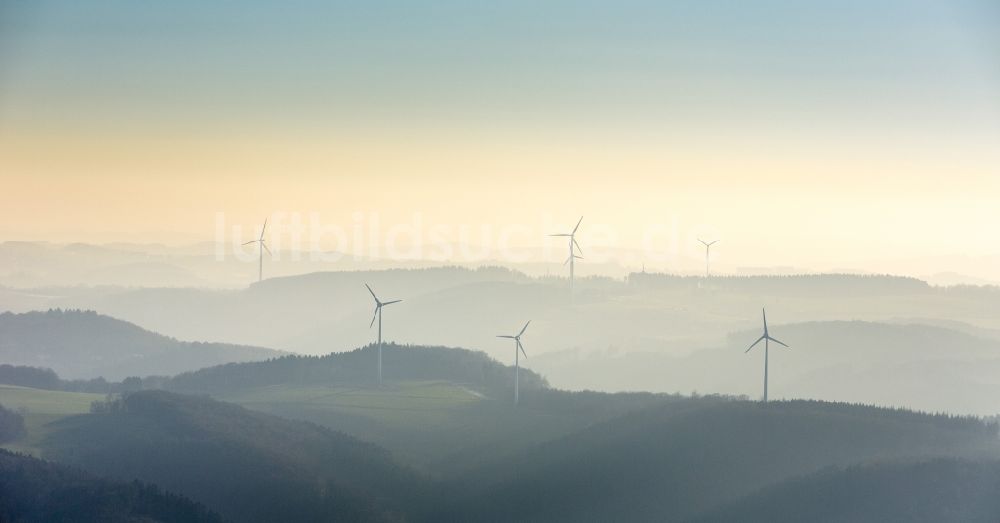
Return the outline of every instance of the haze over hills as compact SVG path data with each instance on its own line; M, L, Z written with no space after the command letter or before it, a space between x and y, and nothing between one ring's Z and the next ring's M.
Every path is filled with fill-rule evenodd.
M44 312L32 312L20 314L0 313L0 361L9 364L51 368L64 377L82 379L102 377L111 380L120 380L129 376L168 375L226 362L256 360L279 356L284 353L266 348L214 343L199 343L183 342L145 330L133 324L89 311L64 310L51 310Z
M256 280L256 252L249 246L193 240L184 243L169 244L137 242L87 243L63 243L32 241L0 241L0 285L20 289L61 287L81 285L140 287L242 288ZM451 242L439 245L446 252L471 254L444 259L432 256L407 258L325 250L283 249L281 239L288 240L286 231L277 231L272 238L272 255L265 260L265 277L289 277L324 271L374 271L436 267L444 264L472 268L483 266L502 266L537 277L563 275L562 246L508 248L503 251L483 250L483 246ZM747 266L725 249L713 259L714 273L736 275L777 275L801 273L904 274L922 279L939 286L1000 284L997 257L942 256L913 259L874 259L852 266L791 267L787 266ZM600 256L591 256L577 266L577 275L620 278L645 266L655 272L665 271L687 275L702 275L704 259L698 243L691 237L691 249L677 248L679 252L665 258L663 253L651 253L646 249L619 247L604 245L590 248L600 250Z
M475 270L441 266L435 269L321 273L265 280L244 290L216 291L193 289L95 289L91 292L74 292L62 297L50 291L33 294L54 296L45 302L50 307L93 309L187 341L208 340L261 345L311 354L354 348L372 339L366 327L372 305L363 285L369 283L382 295L404 300L386 320L390 338L402 342L479 348L495 354L499 346L489 344L493 331L531 316L541 330L534 332L535 354L576 347L668 350L685 352L723 341L727 332L750 328L759 321L757 312L763 306L773 307L778 322L841 320L881 321L924 317L963 322L984 328L1000 328L1000 292L973 288L933 288L918 280L883 276L824 275L792 277L687 278L637 273L624 280L605 278L580 279L579 293L571 310L566 280L533 278L498 267Z
M853 321L835 321L771 325L771 334L789 344L791 348L772 345L770 357L770 393L777 398L809 398L914 408L920 410L985 415L1000 413L1000 341L946 328L915 324L893 324ZM743 352L760 334L759 329L730 333L726 345L707 347L688 355L680 356L649 351L639 352L570 350L542 355L532 360L532 366L556 386L573 389L618 390L645 390L659 392L700 392L759 396L762 384L763 354Z
M696 278L637 272L625 280L586 277L577 282L578 294L571 304L565 280L532 277L502 268L439 268L361 272L330 272L267 280L243 290L166 289L94 289L44 301L51 304L93 309L181 339L267 346L308 354L350 351L373 341L375 333L369 326L374 305L363 284L370 283L384 299L404 299L385 313L384 338L408 344L467 347L483 351L499 361L511 362L510 345L495 338L531 318L534 322L524 341L529 357L523 364L541 371L559 386L573 389L717 392L755 397L761 392L758 356L742 354L743 346L756 339L761 307L767 306L775 332L783 332L795 349L774 354L774 392L780 397L859 401L950 412L992 414L1000 410L995 403L997 350L988 340L1000 340L1000 291L990 287L935 288L917 279L886 276L822 275ZM835 385L840 378L858 382L858 389L849 391ZM921 331L922 322L952 331Z
M530 370L522 375L521 405L511 404L511 369L470 350L388 345L385 352L386 385L375 387L373 347L322 357L289 356L262 362L227 364L184 374L159 384L177 392L206 394L245 406L166 391L135 391L99 404L88 414L64 415L42 427L43 437L35 439L42 456L122 481L137 478L202 503L227 518L243 521L312 521L332 517L371 521L395 520L412 521L572 521L613 518L634 521L681 521L716 514L761 489L809 483L823 470L875 465L891 460L963 459L976 461L1000 459L997 427L978 420L832 403L802 401L761 403L715 396L689 397L643 393L614 394L552 390ZM821 498L796 498L803 514L822 511ZM914 505L897 501L879 514L908 514ZM31 389L19 388L18 395L31 395ZM987 505L984 514L998 515Z

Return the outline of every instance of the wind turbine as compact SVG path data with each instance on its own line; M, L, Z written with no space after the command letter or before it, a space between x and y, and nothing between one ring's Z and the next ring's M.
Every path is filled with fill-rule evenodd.
M563 265L569 264L570 270L570 290L572 296L574 285L575 259L583 259L583 257L577 255L576 251L579 250L582 255L582 249L575 239L575 235L582 221L583 217L581 216L571 233L555 234L549 235L553 237L568 237L569 256L566 260Z
M768 400L768 364L769 342L772 341L786 347L790 347L788 345L770 336L767 325L766 316L766 310L762 309L764 329L763 335L754 342L744 353L747 353L763 340L765 343L765 354L764 377L764 388L763 401L765 404Z
M386 302L380 301L373 291L367 283L365 285L375 301L376 305L374 314L370 324L370 328L373 326L377 316L378 322L377 376L379 387L382 383L382 310L384 306L393 304L403 301L401 300L394 300Z
M512 336L506 335L499 335L498 338L515 339L515 369L514 404L517 405L519 401L519 352L527 358L526 354L519 338L524 334L530 323L530 319L517 335Z
M698 239L699 242L705 245L706 252L705 257L705 275L707 279L710 275L709 270L709 261L710 247L720 240L714 240L710 242L705 242L704 240Z
M263 254L265 250L267 251L270 256L271 252L267 247L264 238L267 222L266 218L258 239L249 241L242 244L243 246L255 243L259 243L259 271L258 282L262 281L262 266Z

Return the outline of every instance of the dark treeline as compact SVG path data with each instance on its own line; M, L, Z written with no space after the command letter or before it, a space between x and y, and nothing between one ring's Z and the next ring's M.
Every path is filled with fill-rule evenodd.
M287 356L266 361L227 364L178 375L164 384L164 388L177 392L215 394L248 388L280 384L301 384L372 385L375 380L377 349L373 344L352 351L321 356ZM383 346L384 380L446 380L469 386L489 395L505 394L513 388L513 373L511 368L500 363L483 353L462 349L401 345L387 343ZM547 387L545 379L528 369L521 369L520 388L527 390Z
M138 482L119 482L101 479L78 470L0 449L0 522L31 522L64 523L76 522L131 523L142 521L170 523L213 523L223 521L203 506L182 497L164 492L156 486Z
M0 364L0 383L49 390L97 393L117 393L156 389L165 389L179 392L203 394L217 394L249 388L279 384L294 385L371 385L374 381L377 352L374 344L351 351L318 356L289 355L264 361L225 364L180 374L172 378L163 376L129 377L119 382L110 382L102 378L87 380L63 380L51 369ZM384 378L388 380L445 380L466 385L488 395L503 395L513 389L513 369L494 360L484 353L462 349L401 345L388 343L383 346ZM544 378L530 370L521 368L520 386L523 391L548 387Z
M0 384L11 385L57 391L94 393L106 394L136 391L146 389L160 389L170 378L163 376L130 377L118 382L110 382L101 377L88 380L62 380L57 373L51 369L35 367L0 364Z

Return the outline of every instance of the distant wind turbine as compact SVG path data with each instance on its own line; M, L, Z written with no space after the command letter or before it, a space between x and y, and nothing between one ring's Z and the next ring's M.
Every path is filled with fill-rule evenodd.
M709 271L710 247L720 240L714 240L710 242L705 242L704 240L698 239L699 242L705 245L706 252L705 255L705 275L707 279L710 275Z
M569 264L570 270L570 290L572 295L574 285L575 259L583 259L583 257L576 254L578 249L582 255L582 250L575 238L575 235L581 224L583 217L581 216L573 230L569 233L555 234L549 235L553 237L568 237L569 255L563 265Z
M377 317L378 321L378 332L377 365L377 375L378 385L381 386L383 381L382 376L382 310L384 306L395 304L403 300L394 300L385 302L381 302L367 283L365 285L368 290L375 301L376 305L374 314L370 324L370 329L374 324Z
M265 249L270 256L271 252L267 247L264 238L264 236L267 224L267 220L266 218L264 224L261 230L259 238L256 240L252 240L244 243L243 246L255 243L259 243L259 269L258 282L262 281L262 266L263 254Z
M766 310L762 309L764 330L763 335L754 342L744 353L747 353L763 340L765 343L765 354L764 377L764 388L763 401L765 404L768 400L768 364L769 342L772 341L786 347L790 347L788 345L770 336L769 334L766 317Z
M526 359L527 357L520 340L520 338L524 333L530 324L530 319L517 335L512 336L506 335L499 335L498 338L515 339L515 372L514 395L514 404L517 405L519 401L519 355L523 353Z

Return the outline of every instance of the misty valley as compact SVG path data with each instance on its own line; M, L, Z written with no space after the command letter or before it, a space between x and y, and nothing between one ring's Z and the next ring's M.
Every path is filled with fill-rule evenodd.
M262 280L243 290L111 287L3 289L0 319L0 434L6 449L0 456L0 516L11 521L760 521L995 521L1000 515L1000 442L997 424L1000 399L1000 291L990 287L935 287L915 279L884 276L680 277L651 273L579 278L571 295L565 279L528 276L512 268L440 268L315 273ZM764 342L768 343L768 401L762 401ZM757 305L768 305L764 327ZM25 308L26 296L45 301Z

